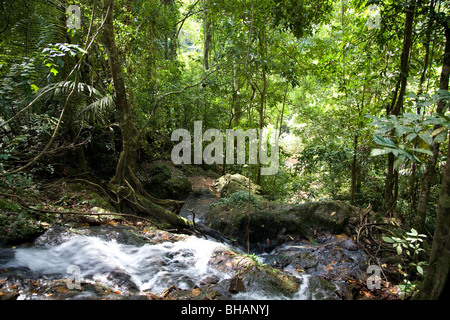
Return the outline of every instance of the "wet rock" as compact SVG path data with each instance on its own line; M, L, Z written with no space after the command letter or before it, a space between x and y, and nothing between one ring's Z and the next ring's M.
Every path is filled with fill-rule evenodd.
M13 245L17 245L31 241L44 232L45 228L42 222L37 219L36 216L23 210L21 206L13 201L0 198L0 244Z
M294 242L283 245L277 248L270 254L264 256L264 262L269 264L274 267L280 269L298 276L305 274L316 276L329 278L338 281L345 281L349 279L364 280L366 276L367 263L368 259L363 250L356 245L351 238L344 235L328 235L318 237L318 241L314 240L314 243L306 240L299 242Z
M337 300L340 298L337 292L338 288L336 285L329 281L320 277L310 277L309 280L309 284L308 289L305 293L305 298L313 300Z
M71 227L63 225L53 225L42 235L35 239L34 243L40 245L50 247L62 244L75 235L95 236L109 241L113 240L119 243L124 244L140 246L150 242L150 240L139 232L135 227L123 225L113 226L106 225L104 226L78 227Z
M262 294L269 297L276 297L278 296L291 297L298 291L300 280L292 275L287 274L268 265L261 263L251 256L247 256L224 247L216 248L209 264L223 273L232 274L231 278L223 280L212 288L225 297L234 294L246 292L250 296L255 293Z
M118 269L109 273L107 279L115 286L122 289L123 291L124 289L126 293L132 293L136 294L139 293L139 290L135 283L131 280L131 276L123 270Z
M230 285L228 290L230 293L234 293L245 292L246 290L245 286L241 278L242 277L236 276L230 280Z

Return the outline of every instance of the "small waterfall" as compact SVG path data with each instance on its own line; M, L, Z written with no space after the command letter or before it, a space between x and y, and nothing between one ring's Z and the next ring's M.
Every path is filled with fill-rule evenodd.
M4 268L25 267L36 273L49 277L62 278L66 276L68 267L74 265L79 267L81 279L90 279L111 285L115 285L113 278L122 275L121 278L129 281L128 286L134 286L140 291L148 291L158 294L174 284L181 289L188 289L199 283L203 278L213 274L220 279L224 279L230 276L209 267L208 262L213 250L222 244L217 242L189 236L185 241L171 242L166 242L159 244L147 244L140 246L121 244L113 240L107 240L92 236L75 235L68 240L56 246L46 247L37 246L25 248L18 248L14 250L14 258L1 266Z

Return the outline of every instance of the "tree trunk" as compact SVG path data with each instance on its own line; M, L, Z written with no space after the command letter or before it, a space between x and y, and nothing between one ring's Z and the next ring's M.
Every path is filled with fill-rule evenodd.
M358 137L357 133L354 137L354 144L353 157L351 173L351 200L350 204L353 205L355 204L356 187L357 183L357 155L358 141Z
M209 70L209 57L210 47L212 39L211 28L211 21L209 17L208 10L209 9L205 8L204 17L204 27L205 39L204 43L203 62L205 70ZM204 4L207 5L207 3Z
M398 81L400 91L397 98L397 89L395 92L391 106L388 110L388 115L391 114L397 116L402 113L403 109L404 95L406 91L407 81L409 69L409 60L412 43L412 35L415 12L415 3L414 1L406 8L405 28L403 46L401 57L401 61L399 83ZM385 183L385 206L388 214L395 213L395 208L397 201L398 190L395 189L398 184L398 171L395 169L394 164L395 159L394 155L390 153L388 157L387 171Z
M138 147L138 131L135 125L134 118L134 111L128 104L122 68L119 59L118 50L115 41L113 23L113 0L103 0L103 13L107 16L103 28L103 42L108 55L109 62L115 90L115 105L118 112L120 126L122 134L122 150L120 156L119 162L116 168L116 173L111 182L123 185L126 178L128 168L131 172L135 172Z
M262 77L263 83L262 90L260 90L260 96L259 119L259 123L260 135L264 126L264 120L265 102L267 90L268 82L267 84L266 66L262 66ZM262 28L261 36L259 40L260 53L263 61L267 60L266 59L267 53L266 30L265 24ZM256 184L261 184L261 163L260 158L258 155L257 167ZM259 138L259 149L261 153L262 144L267 142L263 142L261 136ZM270 152L274 152L273 150Z
M414 222L414 227L419 233L424 233L425 229L426 214L430 190L435 173L435 169L439 152L439 143L433 142L430 148L433 154L428 159L422 181L422 186L419 197L419 202L417 208L416 218ZM440 79L440 84L439 89L448 91L450 70L450 28L446 27L445 32L446 41L443 66ZM439 115L443 113L446 105L446 99L442 99L438 102L436 111ZM435 130L440 127L435 126Z
M116 169L116 172L109 185L109 189L117 196L119 204L126 203L132 206L135 211L142 213L151 215L176 227L187 228L192 228L192 223L159 205L174 205L179 207L176 210L180 209L182 202L170 200L164 200L156 199L146 192L139 180L135 175L139 139L138 132L134 120L135 117L133 108L128 104L123 74L119 59L114 35L113 20L113 0L103 0L103 14L106 18L103 27L103 42L107 52L116 94L115 104L119 117L119 123L122 135L122 149Z
M434 300L442 298L443 292L446 286L449 282L450 262L450 141L449 139L447 160L443 177L442 184L437 213L436 227L433 240L433 244L427 272L420 291L413 297L416 299L425 299Z

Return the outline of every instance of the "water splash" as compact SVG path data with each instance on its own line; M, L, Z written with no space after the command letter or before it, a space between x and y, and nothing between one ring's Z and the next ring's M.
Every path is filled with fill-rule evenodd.
M209 267L208 262L214 249L221 245L217 242L189 236L185 241L171 242L166 242L154 245L148 244L138 247L105 240L97 237L75 235L64 243L51 247L41 247L19 248L14 251L14 258L7 263L5 267L27 267L32 271L50 277L64 277L70 265L75 265L79 267L81 272L80 276L84 279L89 279L114 285L112 278L122 275L122 282L129 281L128 286L134 286L141 291L150 291L158 294L173 284L182 289L188 289L199 283L201 279L212 274L216 275L220 279L224 279L230 276Z

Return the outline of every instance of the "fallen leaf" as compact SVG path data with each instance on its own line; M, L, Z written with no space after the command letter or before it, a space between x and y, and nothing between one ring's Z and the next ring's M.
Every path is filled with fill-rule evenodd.
M4 293L2 292L0 292L0 296L4 295Z
M195 296L199 296L201 292L198 288L194 288L196 289L192 289L192 294Z
M335 212L333 212L329 215L332 216L333 216L337 213Z
M60 293L66 293L70 290L65 286L56 286L58 287L54 287L54 290L58 291Z
M112 291L117 294L121 294L121 292L119 291Z
M333 270L333 266L329 265L330 266L324 266L324 270L325 270L329 272Z

